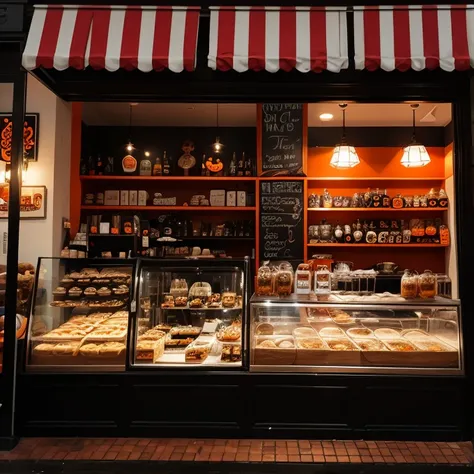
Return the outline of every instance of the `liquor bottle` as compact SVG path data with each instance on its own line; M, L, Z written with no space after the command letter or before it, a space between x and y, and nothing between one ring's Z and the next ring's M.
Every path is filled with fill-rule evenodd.
M89 156L88 161L88 174L91 175L95 175L95 164L92 156Z
M233 153L229 168L229 176L234 177L236 176L237 169L236 168L236 154L234 151Z
M203 154L202 159L201 172L201 176L206 176L207 174L206 160L206 156L207 155Z
M237 169L237 176L241 177L245 175L244 174L245 152L243 152L241 157L238 162Z
M334 230L334 238L336 242L341 243L344 241L344 233L343 229L339 223L339 221L337 221Z
M80 167L80 174L83 175L87 175L88 173L88 167L86 162L84 158L81 158Z
M244 175L249 177L252 176L252 164L250 158L247 158L244 163Z
M104 174L108 175L112 175L114 171L114 158L112 157L107 157L107 161L105 166L104 169ZM151 172L151 162L150 164L150 174Z
M104 164L100 155L97 156L96 169L96 175L103 175L104 173Z
M157 156L153 168L153 176L161 176L162 174L162 165L161 160L159 156Z
M170 174L170 165L168 157L167 159L167 155L166 151L164 151L163 156L163 161L162 174L165 176L169 176Z

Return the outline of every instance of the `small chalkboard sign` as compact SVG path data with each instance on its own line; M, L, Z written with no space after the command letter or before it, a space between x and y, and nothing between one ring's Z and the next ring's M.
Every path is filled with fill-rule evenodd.
M261 176L295 175L299 175L303 176L303 104L299 103L266 103L262 105L262 121L261 125L262 135L262 147L261 151L262 163Z
M283 181L260 181L260 235L259 248L260 260L303 259L304 253L303 201L304 197L303 180L287 180Z

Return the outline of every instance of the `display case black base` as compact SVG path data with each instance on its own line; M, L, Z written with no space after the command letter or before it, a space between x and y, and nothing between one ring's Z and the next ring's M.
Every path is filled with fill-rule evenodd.
M185 462L131 461L38 461L15 461L11 462L0 462L0 473L17 474L25 474L35 472L41 472L45 474L129 474L139 472L143 474L247 474L347 474L399 474L402 470L400 465L391 464L364 464L334 463L328 464L282 463L241 463L227 462L223 463L207 462ZM403 474L438 474L472 472L472 465L465 465L403 464Z
M9 436L11 437L0 437L0 451L10 451L16 447L19 441L19 437L13 436Z
M17 432L19 436L158 437L182 437L300 439L335 439L463 441L471 439L468 411L466 378L459 376L410 376L299 374L276 374L237 372L173 372L161 371L96 374L21 374L18 379Z

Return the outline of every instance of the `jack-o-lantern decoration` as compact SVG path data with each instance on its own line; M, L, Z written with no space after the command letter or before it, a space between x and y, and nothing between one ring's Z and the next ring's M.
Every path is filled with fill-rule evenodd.
M400 194L398 195L392 199L392 207L396 209L399 209L404 207L404 200L403 198Z
M217 157L216 162L214 162L212 157L209 157L206 162L206 168L212 173L216 174L220 173L223 169L223 162L218 158Z

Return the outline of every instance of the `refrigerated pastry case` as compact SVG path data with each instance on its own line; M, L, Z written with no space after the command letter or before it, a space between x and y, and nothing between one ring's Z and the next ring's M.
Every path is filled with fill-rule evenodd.
M319 303L307 295L293 295L287 298L252 297L250 304L250 370L264 372L296 372L408 374L420 373L429 375L440 374L446 375L463 373L463 363L461 337L461 318L459 301L437 297L431 300L417 300L409 301L399 297L389 298L367 297L366 303L361 297L352 302L349 297L340 298L333 294L329 303Z
M127 338L129 315L136 261L132 259L68 259L40 257L38 261L31 314L29 320L28 329L26 371L124 371L126 367Z
M140 259L137 271L137 287L130 349L130 367L135 368L147 369L154 368L197 368L240 369L246 365L246 349L247 307L250 294L249 259L174 259L170 260Z

